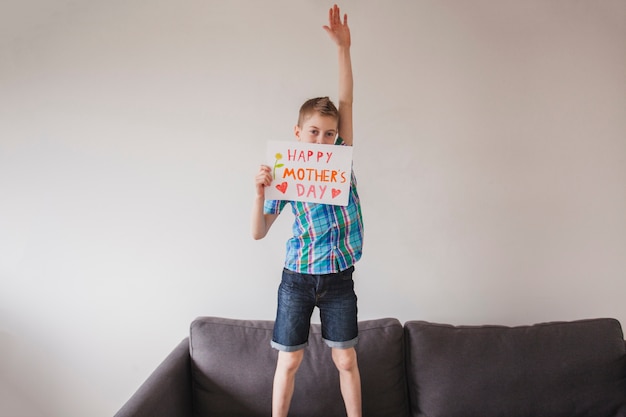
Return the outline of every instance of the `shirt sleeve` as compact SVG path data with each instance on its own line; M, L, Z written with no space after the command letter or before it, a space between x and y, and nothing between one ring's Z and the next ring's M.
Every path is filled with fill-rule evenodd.
M288 201L284 200L266 200L264 204L264 214L279 214L282 210Z

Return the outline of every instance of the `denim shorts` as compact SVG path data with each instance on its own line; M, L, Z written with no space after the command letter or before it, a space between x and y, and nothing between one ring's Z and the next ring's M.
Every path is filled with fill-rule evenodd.
M278 290L278 304L271 345L275 349L288 352L292 352L302 349L307 345L312 314L315 307L319 307L323 341L330 347L345 349L356 345L358 338L357 315L357 297L354 291L354 284L352 276L355 267L351 267L341 272L321 275L303 274L284 269L281 283Z

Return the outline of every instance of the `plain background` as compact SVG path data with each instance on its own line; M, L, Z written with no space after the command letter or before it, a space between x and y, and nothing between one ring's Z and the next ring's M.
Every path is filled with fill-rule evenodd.
M2 0L0 10L0 416L111 417L174 346L187 335L190 321L201 315L273 320L276 291L292 217L284 212L265 240L252 241L249 230L254 175L263 159L267 140L292 140L298 107L307 98L326 94L336 99L336 50L322 29L331 5L320 1L112 0ZM355 272L361 319L392 317L449 323L517 325L595 317L614 317L626 322L626 2L622 0L457 0L399 1L349 0L339 5L349 14L355 82L355 165L366 228L364 255Z

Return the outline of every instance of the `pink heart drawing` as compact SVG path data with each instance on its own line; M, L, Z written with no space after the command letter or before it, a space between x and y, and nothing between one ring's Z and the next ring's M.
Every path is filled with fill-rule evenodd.
M287 182L283 182L283 183L276 185L276 189L277 189L282 193L284 194L286 192L288 184Z
M334 198L338 196L340 193L341 195L341 190L337 189L334 189L333 187L332 192L332 198Z

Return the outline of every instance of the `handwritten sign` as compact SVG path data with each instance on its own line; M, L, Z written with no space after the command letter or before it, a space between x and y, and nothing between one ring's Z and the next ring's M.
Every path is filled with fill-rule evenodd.
M285 141L269 141L267 147L268 165L272 170L274 180L270 186L265 188L265 198L273 200L287 200L347 206L350 187L352 160L352 146L327 145Z

